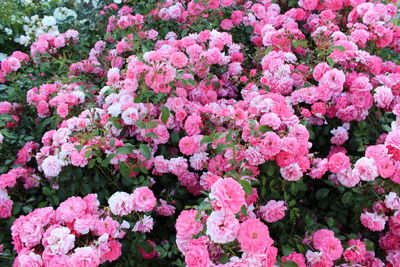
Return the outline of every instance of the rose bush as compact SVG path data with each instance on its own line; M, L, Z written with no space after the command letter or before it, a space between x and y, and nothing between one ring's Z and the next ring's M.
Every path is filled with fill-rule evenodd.
M206 0L129 1L96 1L95 9L87 2L80 8L71 9L78 17L92 13L91 28L76 24L62 30L34 33L29 47L10 51L0 66L0 188L0 261L12 266L205 266L375 266L400 266L400 27L396 26L397 1L329 0L272 1ZM53 18L44 17L41 24L49 24Z

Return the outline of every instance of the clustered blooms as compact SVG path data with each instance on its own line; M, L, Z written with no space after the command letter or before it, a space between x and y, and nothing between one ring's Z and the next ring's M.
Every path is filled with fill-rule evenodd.
M117 191L108 198L108 208L101 209L95 193L85 197L71 196L56 208L41 208L17 219L11 228L14 247L17 252L15 266L96 266L104 262L116 260L121 254L121 243L130 222L119 222L120 217L135 217L132 231L144 234L152 231L155 224L153 215L170 216L176 213L174 203L157 197L151 188L169 173L200 202L180 211L175 224L177 249L184 255L187 266L276 266L282 252L270 229L292 215L291 202L276 197L260 198L256 186L268 187L263 181L265 166L272 166L274 179L280 179L284 184L321 178L339 188L353 188L386 179L400 185L400 66L369 52L368 45L400 51L400 29L391 22L397 11L395 5L359 0L300 0L297 7L284 12L280 5L268 0L259 2L223 0L201 1L170 1L160 2L148 15L136 14L132 7L113 4L104 7L100 15L109 14L105 40L95 42L86 59L69 64L67 79L56 79L29 89L26 96L27 104L35 106L39 118L57 118L55 129L45 131L40 144L29 142L19 151L15 164L22 165L0 175L0 218L10 218L13 202L8 193L21 180L25 189L40 185L41 176L54 183L66 167L92 168L98 163L131 179L141 172L151 175L150 186L139 186L131 193ZM340 266L385 266L366 245L367 238L340 240L336 232L319 226L302 241L310 248L303 254L295 251L280 258L283 263L293 261L299 266L333 266L344 259L346 263ZM379 240L389 266L398 266L400 262L400 198L392 191L386 197L361 213L359 222L368 230L381 233ZM352 154L348 147L356 124L384 112L393 113L395 117L387 134L380 135L376 143L365 147L360 156ZM58 57L59 49L78 42L78 31L69 30L62 34L43 34L31 45L30 55L35 65ZM192 31L187 35L147 27L147 21L175 23L186 26L208 17L208 12L219 11L222 18L218 29ZM4 83L31 61L27 54L15 52L1 63L0 82ZM324 150L318 151L313 130L332 125L328 130ZM9 114L17 122L19 105L1 101L0 114ZM234 31L250 30L251 48L244 46ZM151 259L158 255L156 251L149 252L139 247L142 258ZM36 160L38 174L27 163ZM385 193L379 186L370 188L375 193ZM149 247L159 245L147 239ZM221 263L224 254L227 262ZM16 126L10 122L5 127Z
M97 266L107 261L111 262L117 259L121 254L122 244L117 240L125 237L124 226L119 223L111 217L103 210L99 209L99 204L96 194L90 194L83 198L77 197L71 197L61 203L59 207L55 210L51 207L41 208L37 209L25 216L19 217L14 223L11 229L14 247L18 251L18 256L15 260L14 266ZM86 243L89 236L91 241Z
M32 58L37 61L37 58L44 55L46 53L51 55L56 53L58 49L65 47L68 43L72 44L78 42L79 33L75 30L69 30L64 33L60 34L44 34L39 36L38 40L33 43L30 47L30 53Z

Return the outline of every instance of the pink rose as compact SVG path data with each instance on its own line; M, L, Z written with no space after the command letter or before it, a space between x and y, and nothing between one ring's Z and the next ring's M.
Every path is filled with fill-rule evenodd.
M147 187L139 187L141 188L136 188L133 193L133 197L134 209L138 211L146 212L151 211L156 207L157 201L152 191Z
M221 179L216 181L211 187L211 191L212 195L211 198L216 198L216 205L226 212L226 213L230 213L234 214L238 213L243 205L245 205L245 193L242 187L238 182L231 178Z
M328 166L329 170L333 173L338 173L338 172L349 168L350 166L350 161L349 157L342 152L338 152L329 157Z
M188 250L185 255L185 261L188 267L209 267L211 262L209 256L208 249L204 246L199 246L191 246Z
M261 217L266 221L272 223L280 220L285 216L285 212L287 209L286 203L283 201L281 201L269 200L266 205L260 207L260 209Z
M80 247L75 249L74 253L71 255L70 260L72 266L81 267L94 266L98 266L100 263L98 252L91 247Z
M243 251L253 253L258 253L263 251L272 245L274 241L270 238L269 233L268 227L264 224L258 219L249 219L240 224L239 234L237 238Z

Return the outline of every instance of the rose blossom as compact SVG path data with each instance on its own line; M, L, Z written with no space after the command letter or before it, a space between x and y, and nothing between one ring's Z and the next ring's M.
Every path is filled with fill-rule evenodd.
M280 220L285 216L285 212L287 209L286 203L283 201L281 201L269 200L266 205L260 207L260 209L261 217L266 221L272 223Z

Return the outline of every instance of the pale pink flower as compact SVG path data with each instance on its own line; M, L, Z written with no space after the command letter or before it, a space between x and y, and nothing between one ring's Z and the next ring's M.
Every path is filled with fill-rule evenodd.
M387 219L387 217L384 217L377 214L376 213L364 212L363 214L362 212L360 219L362 224L366 227L372 231L380 231L384 230Z
M239 222L233 214L225 214L221 211L213 211L207 219L206 226L207 224L207 229L206 234L209 235L211 240L216 243L226 243L231 242L236 239L239 229Z
M231 178L221 179L216 181L211 187L211 194L212 194L211 198L215 198L217 206L221 208L224 212L229 213L235 214L239 212L242 206L245 205L245 193L242 187L238 182Z
M285 217L285 212L287 209L286 203L283 201L281 201L269 200L266 205L260 207L259 212L260 210L261 216L265 221L266 221L270 223L275 222L280 220Z
M150 232L153 228L154 222L152 217L145 215L143 215L145 216L138 221L136 223L134 226L132 231L145 233L146 232Z
M115 215L123 216L132 213L134 210L134 204L133 195L125 192L115 192L108 200L108 202L111 212Z

